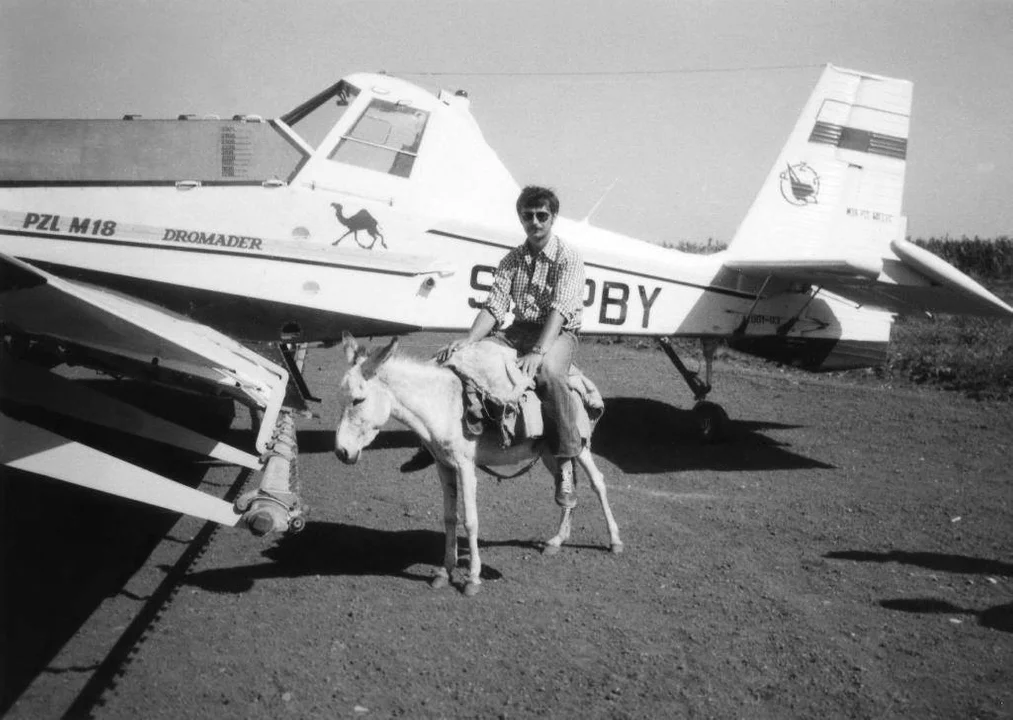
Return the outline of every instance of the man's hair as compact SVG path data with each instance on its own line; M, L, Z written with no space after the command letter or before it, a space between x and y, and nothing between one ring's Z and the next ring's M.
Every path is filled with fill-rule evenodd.
M524 209L543 205L547 205L550 211L554 215L558 215L559 211L559 200L553 189L544 187L530 185L525 187L521 192L516 203L516 210L518 214Z

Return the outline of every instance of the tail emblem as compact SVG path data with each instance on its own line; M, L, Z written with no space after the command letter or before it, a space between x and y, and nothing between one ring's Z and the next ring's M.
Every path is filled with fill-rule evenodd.
M780 187L781 193L785 200L793 205L800 206L817 203L820 186L819 178L815 171L803 161L794 165L788 165L786 171L780 174Z

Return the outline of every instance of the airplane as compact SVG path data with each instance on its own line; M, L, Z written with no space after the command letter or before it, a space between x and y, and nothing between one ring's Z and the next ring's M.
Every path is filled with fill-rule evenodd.
M394 335L418 331L466 331L488 290L499 258L522 240L513 207L520 187L485 140L463 90L429 90L385 73L349 75L275 120L240 114L228 119L182 115L175 120L0 120L0 247L5 275L0 290L5 357L35 372L20 386L42 386L41 375L57 360L234 398L263 415L254 453L231 456L255 469L279 458L272 441L294 452L293 419L311 398L293 349L337 342L344 330L356 335ZM689 386L703 439L718 437L729 421L721 405L708 401L715 348L722 342L740 351L815 371L875 366L884 360L894 318L906 313L949 313L1013 317L1013 308L951 265L908 240L902 207L912 95L911 82L827 65L727 250L708 255L684 253L560 216L554 230L581 251L586 267L583 334L654 337ZM268 471L273 479L232 507L217 506L216 522L241 519L263 533L301 525L303 510L285 470ZM701 341L706 377L688 369L669 340L677 336ZM95 476L89 463L56 458L32 469L43 474ZM67 413L63 390L20 399ZM184 428L161 426L150 435L183 445ZM162 493L142 490L140 500L160 505ZM90 322L56 322L64 314L88 316ZM143 489L153 481L128 468ZM188 448L207 447L210 439L190 440ZM278 364L249 349L265 347ZM123 494L119 485L97 489Z

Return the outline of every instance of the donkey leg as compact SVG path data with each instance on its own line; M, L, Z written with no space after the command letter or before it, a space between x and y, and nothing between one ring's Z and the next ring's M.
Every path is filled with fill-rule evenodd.
M469 576L464 588L465 596L474 596L479 591L481 566L478 543L479 524L477 508L477 479L474 466L463 465L459 471L463 499L465 519L465 527L468 539L470 556L470 567Z
M430 584L432 588L439 589L447 586L457 562L457 538L458 498L457 477L454 470L442 464L436 464L443 492L444 508L445 546L443 566L437 572Z
M562 544L569 539L571 531L571 515L574 508L561 508L560 521L556 535L551 538L547 541L542 551L546 555L555 555L560 551ZM559 471L558 461L550 454L546 453L542 455L542 459L547 469L554 478L558 475Z
M610 537L610 548L612 553L617 554L621 553L624 547L619 534L619 529L611 510L607 495L607 490L603 475L597 467L589 448L585 446L577 457L577 461L588 476L601 505L604 514Z

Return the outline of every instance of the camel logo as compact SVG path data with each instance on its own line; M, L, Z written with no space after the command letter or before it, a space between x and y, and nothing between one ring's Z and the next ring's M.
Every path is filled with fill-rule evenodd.
M800 206L817 203L820 186L820 179L814 170L804 162L793 165L788 165L786 171L780 174L780 191L785 200L793 205Z
M379 228L377 220L367 211L363 209L347 217L343 214L343 206L338 203L331 203L340 224L346 228L346 232L334 241L331 246L336 246L345 238L351 235L357 244L364 249L372 249L378 240L383 248L387 248L383 235ZM359 239L359 231L364 231L372 240L367 244Z

